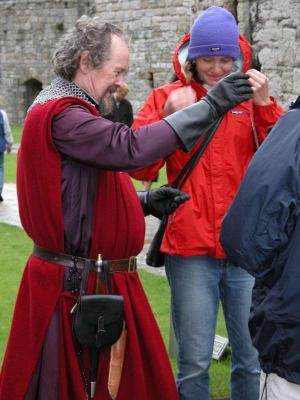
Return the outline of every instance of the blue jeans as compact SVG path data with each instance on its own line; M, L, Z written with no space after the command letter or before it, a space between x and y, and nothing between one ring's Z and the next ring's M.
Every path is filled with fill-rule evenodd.
M219 302L221 299L229 339L231 346L231 400L259 400L259 388L260 370L257 353L251 342L248 326L248 321L251 302L251 295L253 284L253 278L241 268L234 266L224 259L217 259L205 256L195 256L187 257L167 255L165 262L166 272L171 291L172 316L175 334L179 348L177 385L181 400L209 400L209 369L212 355Z
M2 194L4 179L4 154L3 152L1 153L0 151L0 194Z

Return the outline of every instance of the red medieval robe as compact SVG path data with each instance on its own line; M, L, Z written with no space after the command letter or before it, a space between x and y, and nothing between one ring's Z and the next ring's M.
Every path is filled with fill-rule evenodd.
M20 400L25 397L41 353L54 310L58 310L59 342L59 400L81 400L86 398L79 365L72 338L72 319L70 311L76 300L75 296L63 288L64 268L31 255L26 265L20 286L15 308L11 330L0 378L0 400ZM26 232L38 246L64 253L64 227L61 194L61 157L54 144L51 133L53 118L72 104L78 104L85 107L94 115L98 115L95 108L81 99L67 97L35 106L28 115L25 124L18 158L17 187L21 221ZM160 333L142 287L137 273L122 272L112 274L112 291L124 297L125 317L128 334L123 371L117 400L174 400L178 398L175 384L168 358ZM92 239L90 257L95 259L99 252L106 259L119 259L138 254L142 249L144 237L144 216L133 186L127 174L109 171L99 170L93 213ZM108 379L109 350L101 352L99 363L95 400L110 400L107 387ZM94 275L89 281L90 293L94 283Z

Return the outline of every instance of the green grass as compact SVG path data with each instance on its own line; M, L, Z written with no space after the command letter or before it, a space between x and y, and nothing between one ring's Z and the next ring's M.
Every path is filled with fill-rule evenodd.
M20 143L22 131L22 125L18 124L12 124L11 126L12 134L14 139L14 143Z
M167 180L165 167L164 167L160 170L159 175L159 177L157 182L153 182L151 188L151 189L158 188L163 185L167 183ZM144 188L142 182L134 179L132 179L132 181L137 191L138 190L144 190Z
M22 273L28 256L32 248L31 240L27 237L22 229L12 226L4 224L0 224L0 246L1 250L0 255L0 318L0 364L2 359L7 340L8 332L11 322L12 314L18 288Z
M4 162L4 182L9 183L15 183L16 181L16 165L17 155L12 153L8 155L6 154L5 153Z
M4 182L9 183L15 183L16 179L16 165L17 155L12 153L8 155L6 154L5 153L4 166ZM14 139L14 143L16 144L20 143L22 128L23 127L19 124L15 124L11 126L12 134Z
M4 224L0 224L0 263L1 269L0 284L0 363L2 362L3 354L5 349L18 287L27 258L31 251L32 247L31 241L26 235L22 229L12 226ZM165 278L142 270L139 273L150 303L162 333L165 344L168 350L169 344L170 308L169 302L170 300L169 288ZM219 362L213 361L211 369L211 393L213 397L219 397L228 396L229 392L229 353L228 355ZM219 313L217 329L217 333L226 337L226 330L222 314L223 313ZM171 358L171 363L176 374L176 361Z

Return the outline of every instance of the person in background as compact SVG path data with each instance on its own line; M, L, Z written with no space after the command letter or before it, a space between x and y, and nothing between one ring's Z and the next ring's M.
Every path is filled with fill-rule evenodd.
M126 98L129 91L128 85L125 83L119 86L113 96L112 100L112 108L111 112L104 117L114 122L119 122L124 123L130 127L133 122L133 112L131 103ZM143 181L144 190L149 191L152 185L152 181ZM158 177L154 180L154 181L158 181Z
M238 73L224 79L200 101L187 110L182 110L154 124L133 130L125 124L115 123L99 116L99 106L108 109L111 103L111 96L123 83L129 64L129 50L125 34L114 25L101 23L100 18L81 16L72 31L62 37L54 56L54 68L57 76L48 87L42 90L29 109L24 125L18 157L17 184L20 218L25 231L34 243L33 253L29 256L19 289L9 338L0 376L0 400L31 399L48 400L81 400L92 396L96 400L127 399L152 400L177 400L178 396L172 371L160 333L136 271L136 257L143 249L145 229L144 215L169 213L189 198L186 194L171 188L164 188L137 195L128 172L151 164L180 148L188 152L211 123L237 104L252 97L253 92L247 75ZM94 294L102 275L96 273L96 261L100 253L105 262L112 293L124 297L124 318L128 334L122 357L113 359L109 348L101 351L97 377L91 379L88 349L76 348L72 331L72 310L77 303L81 282L87 282L86 295ZM89 264L94 267L86 279L82 278ZM99 333L102 325L99 317Z
M124 83L119 86L113 96L112 101L112 108L111 112L104 117L111 121L125 123L129 128L132 124L133 120L133 110L130 101L126 99L126 97L129 91L128 84Z
M0 109L0 202L2 202L3 198L2 194L4 182L4 156L5 152L8 154L12 153L11 152L12 147L13 143L13 138L7 114L6 113L3 109Z
M252 160L238 192L222 224L221 239L223 247L232 263L239 265L256 279L252 294L252 303L249 326L253 344L258 349L261 371L260 400L300 400L300 272L299 268L300 258L300 204L299 200L300 186L300 160L299 156L300 130L300 95L291 108L272 129L267 138Z
M209 369L212 356L219 303L221 300L231 348L231 400L258 400L260 369L256 351L251 342L248 325L253 277L241 268L234 265L228 260L219 240L222 219L234 197L256 148L256 139L260 144L282 113L274 98L269 96L268 79L263 73L251 68L251 49L249 44L239 32L236 22L231 13L222 7L212 6L197 17L189 33L185 36L176 49L173 57L175 72L179 79L174 82L153 90L142 108L135 117L133 128L158 121L174 112L198 101L222 79L237 70L246 72L254 91L253 99L242 103L225 114L212 140L182 189L192 197L169 217L161 249L165 254L165 268L171 291L171 302L174 331L179 345L177 384L181 400L209 400ZM151 181L165 163L170 187L199 144L196 144L190 154L183 153L180 149L151 166L132 173L133 178Z

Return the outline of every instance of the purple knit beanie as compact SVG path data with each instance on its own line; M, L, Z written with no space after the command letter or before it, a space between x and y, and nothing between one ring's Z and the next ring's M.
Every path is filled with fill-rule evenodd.
M190 60L205 56L227 56L233 59L237 59L240 53L239 42L238 44L239 37L237 24L232 14L224 8L217 6L212 6L199 15L192 26L188 51L188 57Z

